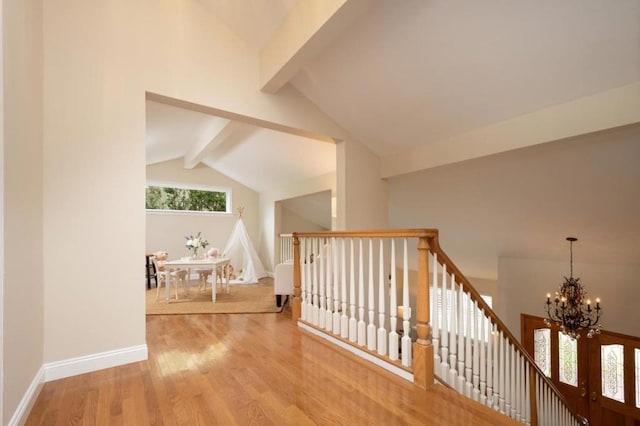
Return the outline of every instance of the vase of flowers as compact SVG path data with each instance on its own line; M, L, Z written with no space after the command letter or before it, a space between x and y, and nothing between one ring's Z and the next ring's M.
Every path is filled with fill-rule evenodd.
M198 256L198 252L200 248L205 249L209 243L201 237L201 232L198 232L195 237L191 235L185 237L186 240L185 247L193 253L192 257L197 258Z

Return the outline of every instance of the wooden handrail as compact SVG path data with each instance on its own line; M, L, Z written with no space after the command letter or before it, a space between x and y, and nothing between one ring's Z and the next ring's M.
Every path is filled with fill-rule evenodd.
M333 237L350 238L419 238L424 237L429 238L435 236L437 241L438 229L393 229L391 230L372 230L350 231L328 231L306 232L294 232L293 237L310 237L329 238Z
M502 321L488 305L468 280L446 254L442 249L439 243L437 233L430 238L429 244L433 253L437 254L438 263L442 265L446 265L447 271L452 273L455 277L457 282L461 284L464 291L468 293L472 300L477 303L479 307L483 309L486 315L497 325L498 331L501 331L526 359L530 365L553 391L567 408L571 411L572 415L584 425L590 424L584 417L570 410L569 405L564 396L548 377L540 369L531 355L524 349L523 345L519 342Z
M293 232L294 256L294 291L293 316L294 322L300 317L300 274L299 265L300 261L299 244L299 238L419 238L421 249L427 249L437 256L437 260L440 265L445 266L448 272L455 276L456 280L470 297L485 313L515 348L519 351L529 364L531 372L535 371L570 411L567 401L558 389L537 365L532 357L510 331L502 321L488 305L464 275L443 250L439 243L439 233L437 229L427 228L412 229L365 230L357 231ZM431 356L433 356L430 338L431 326L427 321L428 338L420 339L430 350ZM573 416L584 425L588 425L588 420L572 411ZM426 296L422 293L421 297L429 298L428 291ZM531 398L535 401L535 396L531 392ZM428 266L420 268L428 271ZM429 373L433 378L433 369ZM533 409L536 404L532 404Z

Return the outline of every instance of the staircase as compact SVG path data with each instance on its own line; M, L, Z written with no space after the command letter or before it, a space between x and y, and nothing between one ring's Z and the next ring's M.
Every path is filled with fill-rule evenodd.
M353 353L424 388L428 388L440 381L458 392L519 422L532 425L578 425L589 424L585 419L571 412L561 394L539 369L534 361L439 246L437 229L410 229L357 232L293 233L294 261L294 284L293 319L300 327L320 336Z

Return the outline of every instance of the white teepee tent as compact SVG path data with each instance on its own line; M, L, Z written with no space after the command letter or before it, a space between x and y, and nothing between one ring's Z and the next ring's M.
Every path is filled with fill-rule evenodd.
M249 236L245 225L242 219L243 208L239 208L239 217L234 227L223 253L225 257L229 258L231 264L234 268L234 273L239 276L237 280L231 280L235 283L257 283L259 279L267 275Z

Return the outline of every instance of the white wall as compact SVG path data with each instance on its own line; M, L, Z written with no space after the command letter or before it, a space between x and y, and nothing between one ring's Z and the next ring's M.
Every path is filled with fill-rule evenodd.
M336 188L336 173L331 173L324 175L304 181L293 183L287 187L259 194L261 226L260 224L260 233L259 254L267 271L273 271L274 264L276 257L276 247L277 235L281 233L282 210L277 202L283 200L328 190L335 194Z
M144 187L145 183L145 92L152 92L290 127L327 135L339 135L340 130L314 106L292 89L287 88L275 95L262 94L257 87L259 60L253 52L197 0L159 2L148 0L75 2L62 6L57 2L44 2L44 175L44 227L45 323L44 362L50 362L145 344L143 271L139 261L145 249ZM118 274L96 274L96 253L109 253L109 265L117 265Z
M218 172L208 167L197 167L193 169L184 169L182 159L178 159L146 166L147 181L158 181L168 183L197 184L229 188L232 193L232 214L200 214L160 213L146 212L146 253L162 250L169 252L170 258L176 258L190 254L184 244L186 235L194 235L200 231L202 236L210 243L209 247L216 247L223 251L237 219L237 208L241 206L245 207L243 219L254 245L258 240L258 230L259 226L258 213L258 194L254 191Z
M42 69L43 52L42 25L42 2L37 0L4 0L2 16L3 59L3 157L4 189L3 210L4 298L1 310L3 317L2 342L4 351L2 357L2 424L8 423L24 394L43 362L44 311L43 268L43 207L42 202L43 186L43 92Z
M336 225L338 230L366 230L385 229L389 226L387 188L387 184L380 176L380 159L364 145L352 139L338 143L336 152L337 158L337 218Z
M516 336L520 336L520 313L524 313L544 317L545 313L544 308L547 293L555 294L565 277L569 275L569 262L564 262L511 258L499 258L498 291L500 301L496 311L507 326ZM600 297L604 315L602 319L603 328L610 331L636 336L640 336L640 312L635 301L638 295L637 286L640 267L614 265L574 263L574 277L579 277L592 299Z
M320 225L305 218L285 207L282 207L281 216L281 233L305 232L324 231L330 230Z

